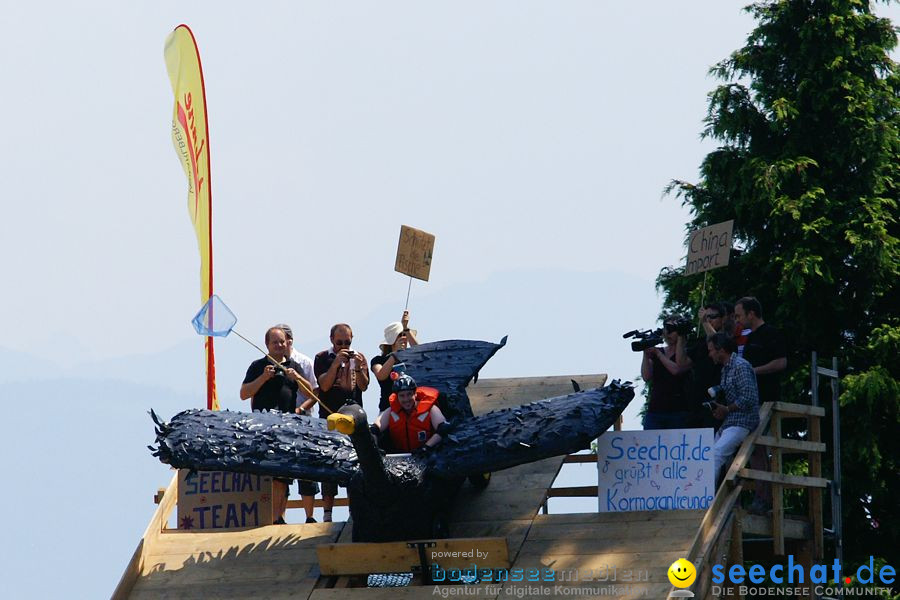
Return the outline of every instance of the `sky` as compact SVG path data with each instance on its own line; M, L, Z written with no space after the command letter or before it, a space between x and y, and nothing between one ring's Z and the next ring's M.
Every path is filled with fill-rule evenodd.
M701 158L715 146L700 137L708 93L716 84L707 69L742 45L753 24L738 1L616 3L579 1L403 2L86 2L5 3L0 24L0 69L7 84L0 98L5 142L0 145L0 251L5 293L0 294L0 398L21 419L4 441L6 457L26 455L11 470L18 483L38 492L32 508L40 518L15 524L0 563L17 597L43 597L76 590L75 598L110 594L155 508L148 500L171 476L145 449L154 434L146 412L153 407L164 417L203 403L202 343L188 323L201 305L197 245L187 212L187 185L169 134L173 99L162 55L164 37L181 22L191 26L200 48L208 97L216 291L238 316L238 331L258 341L273 322L291 323L299 350L312 355L326 346L329 326L341 321L354 324L356 348L371 357L385 325L401 316L410 279L393 271L399 228L404 223L437 236L430 282L413 282L408 306L421 339L509 339L509 344L483 369L483 378L608 372L611 378L634 379L640 362L619 335L629 329L653 326L660 307L652 282L661 268L683 262L686 208L661 192L671 179L695 180ZM246 410L236 392L255 351L233 336L217 342L221 407ZM60 565L59 578L39 577L48 557ZM3 499L7 514L22 513L21 499ZM636 427L636 403L629 408L626 424ZM879 12L896 18L897 6L880 7Z

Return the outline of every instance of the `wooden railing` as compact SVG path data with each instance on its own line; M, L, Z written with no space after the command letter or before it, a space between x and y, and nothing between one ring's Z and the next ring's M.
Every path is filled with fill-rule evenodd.
M821 560L823 556L822 490L829 482L821 477L821 455L826 449L821 440L820 417L824 416L824 408L805 405L779 402L766 402L760 412L760 422L756 430L746 437L735 456L692 542L687 559L695 565L697 576L692 590L696 598L706 598L711 580L711 568L719 559L732 565L742 562L742 531L739 512L734 510L748 481L767 482L772 486L772 521L773 555L785 555L785 538L783 492L784 488L807 488L809 496L808 515L811 527L812 544L811 561ZM782 422L783 418L805 418L807 423L808 441L782 438ZM805 476L783 474L783 454L804 454L808 456L809 474ZM770 471L751 469L746 466L758 445L771 448Z

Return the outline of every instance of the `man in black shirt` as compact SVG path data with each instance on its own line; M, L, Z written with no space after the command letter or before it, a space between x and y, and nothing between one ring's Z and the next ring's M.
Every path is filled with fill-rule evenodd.
M691 369L688 381L688 404L692 412L692 426L718 429L721 422L715 419L712 414L703 404L711 400L706 390L720 384L722 367L710 358L707 345L707 337L723 330L726 317L725 308L722 303L708 303L699 311L699 318L702 328L696 340L689 346L686 336L680 335L676 347L676 362L679 366Z
M737 301L735 305L735 320L742 328L750 330L743 351L743 358L751 364L756 375L760 403L780 401L781 374L787 367L786 349L783 337L778 330L763 321L761 303L754 297L746 296ZM761 514L767 512L772 505L771 485L760 481L756 487L754 500L749 509L750 513ZM768 468L767 453L763 447L758 446L750 458L750 468L764 470Z
M314 361L314 372L318 380L320 401L326 405L328 410L320 405L319 414L320 418L328 418L329 411L334 412L346 404L362 404L362 392L368 388L369 376L365 355L351 349L353 334L349 325L341 323L333 326L330 332L332 347L316 354ZM332 521L332 509L337 490L337 484L322 482L322 494L324 509L324 522Z
M297 406L298 389L312 389L309 382L300 375L301 366L290 358L286 335L283 329L273 326L265 333L265 343L268 353L278 364L277 367L267 356L255 361L249 366L240 390L240 400L251 399L251 410L277 410L283 412L294 413ZM276 523L284 523L284 513L286 509L288 490L291 480L273 479L273 514ZM305 385L301 388L301 382Z
M735 319L741 326L750 330L743 352L743 358L750 362L756 372L760 403L780 400L780 383L781 374L787 367L786 349L784 339L780 331L765 322L762 317L761 303L754 297L743 297L735 304Z

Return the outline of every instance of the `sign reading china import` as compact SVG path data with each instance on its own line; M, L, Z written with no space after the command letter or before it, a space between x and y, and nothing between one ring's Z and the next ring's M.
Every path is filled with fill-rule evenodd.
M395 263L395 271L411 276L427 282L429 279L435 241L435 235L402 224Z
M687 262L684 274L691 275L729 265L730 252L732 243L733 220L727 221L693 231L689 237Z
M598 486L600 512L620 512L654 510L684 510L707 509L714 496L713 450L714 430L708 429L630 431L608 432L598 439L597 450L599 475Z
M179 468L177 511L178 529L198 530L254 527L273 524L272 493L272 477L220 471L194 471Z

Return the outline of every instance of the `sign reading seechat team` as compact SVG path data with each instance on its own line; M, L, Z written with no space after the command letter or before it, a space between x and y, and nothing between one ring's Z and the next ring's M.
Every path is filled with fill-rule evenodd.
M608 432L599 438L597 448L599 476L598 485L600 512L619 512L653 510L686 510L707 509L714 496L713 450L714 434L713 429L692 429L687 431L677 430L663 430Z

